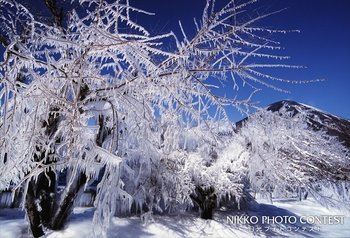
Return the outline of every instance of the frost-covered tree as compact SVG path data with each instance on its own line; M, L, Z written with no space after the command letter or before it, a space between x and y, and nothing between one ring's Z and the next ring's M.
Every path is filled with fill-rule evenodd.
M335 206L339 208L350 207L343 204L349 204L350 193L347 187L349 184L349 176L350 156L349 149L342 144L337 137L328 135L325 130L317 131L308 125L308 113L307 111L296 114L286 107L282 107L279 111L275 112L266 110L262 110L250 116L239 131L236 139L233 143L245 144L247 149L245 152L247 155L244 161L246 167L251 189L257 192L270 195L273 194L278 197L288 197L295 196L302 188L314 197L322 204L328 206Z
M217 158L216 152L223 144L218 132L229 123L225 108L232 107L245 112L251 105L251 96L262 86L279 90L272 81L292 82L262 72L263 68L298 68L279 62L288 58L277 53L281 48L280 44L265 37L271 34L287 32L257 26L258 21L271 14L253 16L248 11L256 0L242 2L231 0L220 8L215 6L215 0L207 0L202 17L195 20L193 37L188 37L180 22L181 36L171 32L161 35L151 35L136 19L138 14L153 15L131 5L129 0L106 1L96 0L75 0L78 7L63 13L55 0L44 1L55 20L50 23L35 15L17 1L0 0L1 47L4 51L0 66L1 79L0 86L0 189L23 189L25 199L23 203L34 237L43 236L45 229L61 229L66 223L75 201L85 186L94 181L98 180L94 219L97 234L105 234L111 217L118 211L123 212L132 210L149 211L156 209L166 210L176 206L193 205L193 201L201 202L195 191L205 191L207 186L215 185L216 196L221 197L223 190L217 189L216 182L233 192L241 189L240 182L225 184L233 179L239 181L234 172L228 172L217 181L210 174L218 176L213 168L228 169L224 163L212 165ZM58 177L63 174L67 185L61 191L57 186ZM237 94L244 85L244 95ZM231 91L227 94L223 93L225 86ZM174 47L164 47L171 43Z

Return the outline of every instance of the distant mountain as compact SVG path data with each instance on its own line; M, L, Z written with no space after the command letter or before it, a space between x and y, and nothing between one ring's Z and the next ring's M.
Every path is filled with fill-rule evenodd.
M338 137L341 142L347 147L350 148L350 121L346 119L339 117L323 111L319 109L300 103L294 101L286 100L281 100L270 105L265 109L270 111L277 112L283 107L284 107L294 115L298 114L298 113L302 112L306 113L307 117L307 122L310 127L314 130L325 130L329 135ZM241 121L237 122L238 129L242 124L248 118L246 118Z

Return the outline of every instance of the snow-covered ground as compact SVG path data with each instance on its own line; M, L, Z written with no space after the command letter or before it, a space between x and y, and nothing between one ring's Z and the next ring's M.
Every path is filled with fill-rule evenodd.
M311 200L305 200L301 202L297 201L291 202L282 201L274 202L274 205L281 208L291 211L296 214L300 216L304 215L305 216L315 215L316 216L328 216L332 217L337 216L344 216L344 224L327 224L319 226L320 230L317 237L331 238L335 238L339 237L344 238L350 238L350 216L349 212L341 211L334 209L328 209L319 205L315 201Z
M137 217L127 218L114 218L107 237L120 237L124 238L141 237L206 237L236 237L240 238L247 237L320 237L328 238L334 237L350 237L350 219L349 214L335 210L329 210L319 205L312 200L299 201L289 200L285 200L275 201L273 205L266 203L261 199L260 203L247 212L238 214L231 211L216 211L214 220L208 221L197 218L195 213L189 213L170 216L154 216L154 221L146 223L142 223L141 219ZM92 236L94 227L92 225L93 208L76 208L70 222L64 231L56 232L52 232L46 237L51 238L87 238ZM27 225L24 219L24 213L16 209L0 209L0 237L5 238L21 238L31 237L28 233ZM334 223L334 216L343 217L343 224L314 225L302 224L299 219L295 224L282 223L280 224L272 224L272 219L268 225L262 220L268 216L274 219L278 223L280 218L284 216L286 220L295 217L298 219L302 216L313 217L329 216ZM242 218L247 215L255 218L258 224L243 224L244 220L236 220L232 224L232 219ZM256 222L253 218L252 223Z

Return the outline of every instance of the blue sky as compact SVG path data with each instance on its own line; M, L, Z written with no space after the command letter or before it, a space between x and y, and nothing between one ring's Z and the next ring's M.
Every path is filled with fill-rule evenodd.
M302 65L308 68L303 69L279 71L279 75L289 79L308 80L323 78L324 82L296 85L285 84L281 86L291 91L291 94L281 93L265 88L253 98L260 102L259 106L265 106L282 99L289 99L304 103L345 118L350 119L350 16L350 1L346 0L261 0L256 5L258 11L265 12L287 8L285 10L264 20L261 24L281 29L298 29L302 33L292 33L278 37L285 49L282 53L292 57L286 63ZM170 30L178 31L178 20L182 21L184 28L190 30L193 26L193 17L200 18L205 0L179 0L175 1L153 0L142 1L134 0L134 5L153 12L157 15L147 19L146 26L150 31L155 33L166 32ZM237 121L242 116L237 113L232 117Z
M292 33L276 37L286 49L280 54L292 56L286 63L306 66L308 69L290 70L279 70L277 76L281 76L287 79L308 80L323 78L325 82L298 85L284 84L279 86L291 91L291 94L282 93L265 88L253 98L262 108L278 100L287 99L298 101L316 107L333 114L350 119L350 13L350 0L261 0L255 5L258 12L263 13L286 8L285 10L264 20L261 24L280 29L299 29L301 33ZM148 29L151 33L156 34L172 31L179 32L178 20L181 20L184 27L189 33L194 30L193 17L200 18L206 0L178 0L174 1L162 0L129 0L132 5L155 13L155 16L139 17L138 21ZM235 111L232 115L232 120L238 120L244 117ZM33 0L34 5L42 6L42 0ZM221 4L227 1L221 0L216 0ZM244 0L236 0L241 2Z

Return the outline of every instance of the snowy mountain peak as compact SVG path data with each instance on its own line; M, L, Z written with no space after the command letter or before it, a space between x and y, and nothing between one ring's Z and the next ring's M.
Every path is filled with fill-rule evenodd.
M267 107L267 110L274 111L278 111L283 107L289 108L295 112L295 113L300 112L312 112L321 113L325 116L336 117L338 116L333 115L318 108L305 104L297 102L290 100L281 100L283 101L279 101L272 104Z
M282 112L281 109L286 108L288 112L292 112L293 117L299 113L305 113L308 126L314 130L325 130L329 135L338 137L339 141L343 142L346 147L350 148L350 121L332 114L323 111L317 108L301 103L289 100L284 100L273 103L264 109L274 112ZM244 118L244 119L236 123L236 128L239 129L243 124L247 120L250 118Z
M307 122L310 127L314 130L326 130L329 135L335 136L339 138L339 140L343 142L346 146L350 148L350 121L339 117L329 113L323 111L317 108L304 104L293 101L287 100L283 100L274 103L270 105L265 109L275 112L280 111L280 109L284 107L294 115L301 113L305 113L307 116Z

